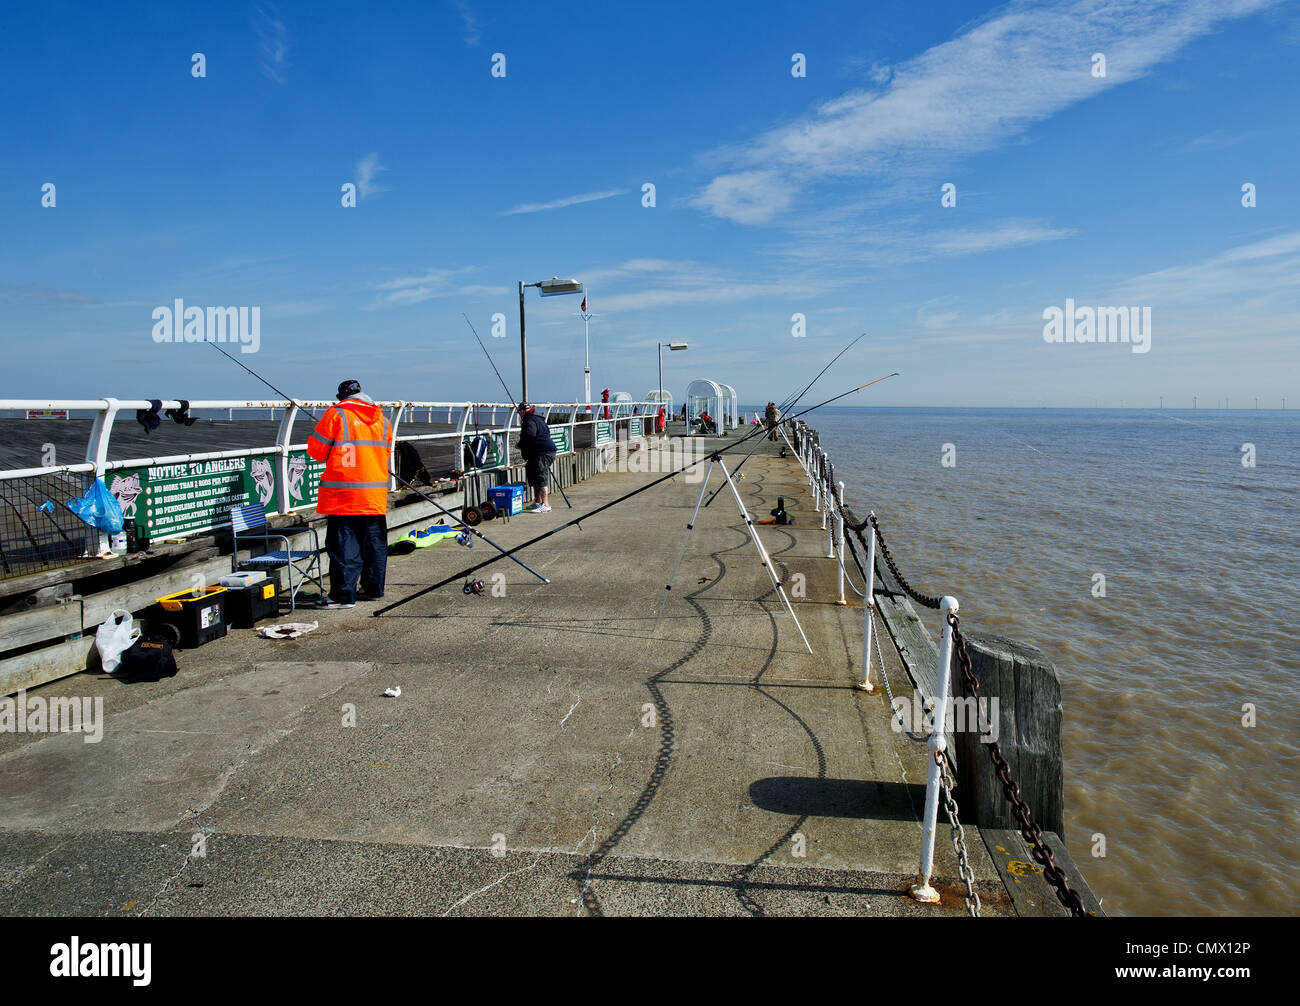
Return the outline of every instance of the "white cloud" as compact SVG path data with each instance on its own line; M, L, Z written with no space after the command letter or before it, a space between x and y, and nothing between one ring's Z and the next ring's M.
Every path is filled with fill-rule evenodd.
M456 0L455 4L464 29L464 41L467 47L476 47L480 40L480 26L475 12L467 0Z
M1075 231L1071 229L1054 228L1032 221L1010 220L977 229L954 230L938 232L933 239L933 249L942 253L967 254L1006 249L1048 241L1059 240L1073 235Z
M561 198L549 202L520 204L508 210L504 211L502 215L511 215L531 213L566 207L579 204L601 200L624 194L626 189L617 189L583 194Z
M500 287L477 285L457 286L454 281L461 275L474 271L474 267L463 267L456 269L429 268L421 274L397 277L372 285L379 292L373 302L365 306L366 310L407 306L438 298L452 296L471 297L507 293Z
M272 4L261 4L257 7L256 27L258 38L261 69L264 75L281 85L285 84L290 43L287 27L280 18L278 10Z
M770 221L790 206L796 186L790 178L778 171L744 171L725 174L716 177L696 196L688 200L689 204L718 216L745 224L758 224Z
M1279 235L1225 251L1198 264L1172 267L1132 278L1119 285L1115 296L1122 302L1153 305L1190 312L1201 312L1208 307L1231 314L1248 307L1260 308L1265 304L1272 304L1278 313L1300 308L1300 235L1300 231Z
M358 162L356 166L356 183L359 195L363 198L367 198L371 195L386 191L388 187L375 182L376 175L380 172L389 170L379 163L379 156L376 152L372 152Z
M887 86L850 92L825 103L800 122L768 131L727 156L731 169L713 179L691 202L718 217L749 224L769 222L792 204L796 193L819 178L913 173L994 147L1065 108L1141 76L1223 21L1274 6L1279 0L1069 0L1050 4L1018 0L970 27L959 36L893 67ZM1107 57L1107 76L1092 77L1090 54L1100 51Z

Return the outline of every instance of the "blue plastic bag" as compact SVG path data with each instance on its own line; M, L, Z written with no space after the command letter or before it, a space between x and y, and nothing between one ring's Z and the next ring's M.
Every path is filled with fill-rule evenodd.
M94 482L84 497L70 499L67 506L87 524L113 535L121 531L123 527L123 513L119 501L110 493L102 479L96 478Z

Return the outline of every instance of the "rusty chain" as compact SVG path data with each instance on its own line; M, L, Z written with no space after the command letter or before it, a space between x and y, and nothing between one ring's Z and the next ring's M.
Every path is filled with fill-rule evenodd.
M1088 915L1079 893L1070 888L1065 873L1055 861L1054 853L1045 840L1041 826L1035 821L997 741L987 744L989 756L1023 837L1030 847L1031 854L1043 869L1043 875L1053 887L1059 901L1075 917L1084 917ZM836 507L847 527L851 528L865 549L867 545L862 533L869 524L872 528L888 568L906 594L913 600L927 608L936 609L940 608L940 599L917 592L901 573L888 548L874 512L861 522L854 521L842 501L836 500ZM953 631L953 649L961 670L963 687L966 693L979 702L979 688L957 615L949 611L946 618ZM955 806L947 809L951 820L955 820Z
M867 518L873 529L888 567L904 591L911 599L928 608L937 610L940 606L940 598L921 594L913 588L900 572L881 532L879 524L874 514Z
M1085 917L1087 913L1079 893L1070 888L1064 872L1056 863L1052 849L1045 843L1041 826L1033 820L1032 813L1022 798L1020 788L1011 775L1010 767L1002 753L999 742L993 741L987 748L1006 797L1020 826L1020 834L1030 846L1033 857L1043 867L1043 875L1054 888L1058 900L1076 917ZM953 633L953 647L961 670L964 691L978 703L980 697L979 688L960 628L960 618L950 611L946 617Z
M950 769L950 764L945 753L936 751L933 756L940 768L945 812L950 824L952 843L958 858L959 873L966 887L964 898L966 910L971 917L980 917L981 906L979 897L974 888L974 872L969 862L964 831L958 816L958 807L954 797L955 784Z

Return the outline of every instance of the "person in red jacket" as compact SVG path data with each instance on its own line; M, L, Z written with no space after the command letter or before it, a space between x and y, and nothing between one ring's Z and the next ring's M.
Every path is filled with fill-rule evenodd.
M656 421L656 432L661 434L665 431L666 423L666 407L660 406L658 410Z
M388 541L386 521L390 480L391 426L380 407L364 392L356 380L341 382L336 397L339 403L325 412L308 440L308 455L326 465L320 479L316 507L318 513L327 516L326 550L329 557L330 592L318 602L318 607L330 610L354 607L359 581L365 600L379 599L384 593Z

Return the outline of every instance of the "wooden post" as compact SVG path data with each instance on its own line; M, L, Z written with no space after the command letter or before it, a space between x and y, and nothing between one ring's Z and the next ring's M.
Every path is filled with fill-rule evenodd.
M954 719L958 772L956 796L962 819L983 828L1018 829L1018 825L981 737L991 737L996 722L996 738L1035 820L1045 832L1064 833L1063 763L1061 733L1062 713L1060 684L1053 665L1039 649L1000 636L966 630L963 634L986 709L978 710L980 724ZM966 701L956 665L952 685L954 703ZM993 716L993 699L997 699L997 717ZM969 707L954 712L976 713Z

